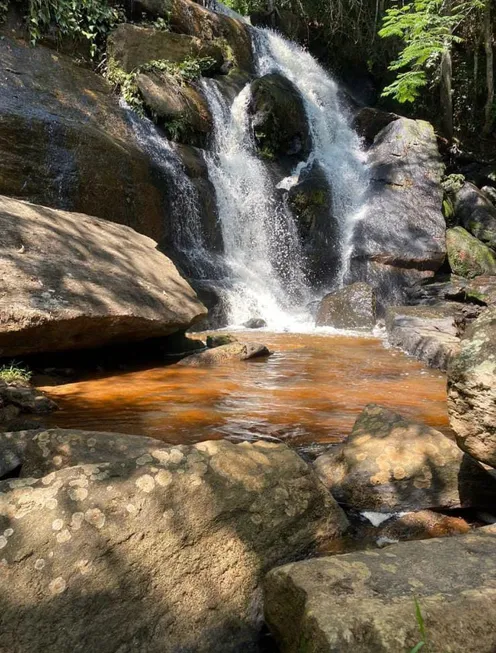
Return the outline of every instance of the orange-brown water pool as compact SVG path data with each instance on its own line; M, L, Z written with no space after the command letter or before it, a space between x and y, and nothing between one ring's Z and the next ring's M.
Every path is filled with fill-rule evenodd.
M348 435L357 416L367 403L376 402L446 431L448 424L444 375L424 367L418 362L395 350L385 348L379 339L368 337L333 336L322 334L279 334L263 332L246 332L239 338L266 343L276 353L268 359L225 363L220 366L206 369L182 367L170 365L43 388L62 408L48 418L50 426L148 435L171 443L191 443L207 439L273 437L297 446L340 441Z

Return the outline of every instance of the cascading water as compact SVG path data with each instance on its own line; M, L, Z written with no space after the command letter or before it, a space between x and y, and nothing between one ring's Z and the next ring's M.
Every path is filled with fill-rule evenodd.
M230 322L240 324L254 316L263 318L269 327L277 328L301 325L308 319L305 307L311 296L306 281L298 234L292 217L277 200L274 186L264 164L256 155L249 127L248 109L251 87L247 85L236 97L231 107L223 96L216 81L204 79L201 84L214 121L214 138L213 149L206 157L210 178L215 188L219 216L223 237L225 261L230 271L231 288L227 295L227 309Z
M227 294L228 314L230 323L238 324L253 316L262 317L271 329L302 328L313 322L306 305L314 298L305 273L305 262L297 229L294 219L279 201L275 186L262 160L256 155L249 122L250 85L245 86L231 105L223 96L215 80L203 80L201 84L214 121L213 150L206 155L210 178L215 187L220 221L224 240L225 258L231 277L231 287ZM353 228L360 216L367 176L359 139L339 103L339 88L309 53L270 30L257 29L252 31L254 56L258 76L278 72L292 82L302 97L313 142L313 149L308 160L299 164L289 177L281 180L277 188L288 189L298 181L301 172L315 161L322 167L332 191L332 218L339 226L340 258L335 276L337 287L345 282L352 246Z

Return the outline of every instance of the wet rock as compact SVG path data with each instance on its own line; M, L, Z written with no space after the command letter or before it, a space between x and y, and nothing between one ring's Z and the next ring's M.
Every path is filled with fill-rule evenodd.
M465 183L456 195L455 204L455 217L458 222L462 226L478 239L493 249L496 249L496 208L486 196L474 185L470 183Z
M370 107L364 107L359 110L355 116L353 122L353 126L356 131L365 141L368 145L372 144L378 133L393 121L397 120L401 117L395 113L386 112Z
M105 652L145 650L149 653L171 653L180 649L202 653L230 653L235 650L256 653L261 609L261 580L264 573L275 565L303 557L347 529L346 517L306 464L286 446L263 443L236 445L220 440L187 446L157 448L151 453L152 461L123 457L122 462L79 465L57 471L40 479L24 478L1 482L0 516L2 580L12 590L3 594L0 621L3 647L9 651L42 651L49 653L78 649Z
M375 294L373 289L368 283L358 282L326 295L320 302L316 318L316 325L332 327L340 329L372 329L376 322Z
M34 388L27 386L20 386L10 385L0 382L0 395L4 406L9 404L14 406L24 413L28 413L40 415L49 413L57 409L57 404L42 393Z
M365 213L356 224L354 236L354 248L351 264L351 280L368 281L376 288L380 305L403 303L404 288L433 274L443 263L446 251L445 238L445 221L441 210L443 195L441 184L443 169L433 128L428 122L400 118L393 121L378 133L368 153L371 180L367 192Z
M478 460L496 467L496 308L492 307L487 309L482 315L469 326L462 340L459 354L451 360L448 370L448 409L451 427L455 432L458 445L465 451Z
M391 345L397 347L424 362L431 367L445 370L449 360L459 349L460 340L458 336L457 317L463 309L463 305L453 302L445 302L430 306L395 306L387 308L385 321L388 340Z
M241 21L222 14L213 12L190 0L172 0L168 3L161 0L137 0L133 3L138 18L143 10L153 17L164 17L170 25L173 32L190 35L199 38L204 42L213 41L217 44L224 42L228 47L224 50L228 56L238 68L251 72L253 71L253 62L251 41L248 25Z
M39 45L34 49L21 41L2 36L0 40L0 193L55 208L85 213L129 226L159 241L169 234L167 215L170 185L162 172L140 148L112 87L99 75L76 64L69 58Z
M212 128L211 116L206 101L199 91L192 85L180 82L177 78L162 72L153 72L142 73L137 76L137 84L145 104L157 122L163 126L168 135L172 140L198 146L204 146Z
M242 326L248 329L256 329L265 328L267 325L265 321L261 318L252 318L247 321Z
M207 347L212 348L227 345L238 342L237 338L229 334L217 334L215 335L211 335L207 336L206 344L207 342Z
M429 648L435 651L448 651L459 653L476 649L479 653L492 653L496 648L494 587L496 580L496 562L493 554L496 543L496 532L483 528L473 533L457 537L407 542L388 547L381 551L366 551L309 560L292 564L273 570L266 576L264 584L266 620L283 653L303 651L310 653L355 653L411 651L421 640L416 615L415 596L419 604L427 635Z
M447 515L429 510L421 510L423 511L401 513L386 522L378 529L377 536L377 540L379 544L395 541L434 538L465 534L471 531L471 527L463 518L454 516Z
M58 211L0 196L0 238L2 294L5 305L0 321L0 355L5 357L38 352L85 348L118 342L137 341L165 335L186 328L207 313L188 284L183 280L170 260L157 250L153 241L129 228L85 215Z
M472 278L481 275L496 275L496 255L492 250L462 227L455 227L446 231L446 240L448 259L451 269L455 274L463 277Z
M53 428L46 430L40 429L30 432L25 430L24 435L25 446L22 451L22 464L21 477L42 477L58 470L79 465L90 465L100 463L119 463L130 460L137 461L136 465L151 463L153 459L152 452L168 445L162 441L144 436L82 430Z
M252 116L252 125L254 132L256 145L261 155L268 160L284 157L288 157L295 162L307 159L312 147L310 132L303 100L295 86L287 79L279 73L273 73L259 78L252 82L251 89L251 100L249 110Z
M222 364L228 361L243 361L255 358L268 357L272 352L264 345L256 343L244 343L237 341L222 345L187 357L180 361L177 365L191 367L207 367Z
M337 500L345 505L360 511L368 510L380 512L408 511L429 508L450 508L489 505L496 500L496 481L474 460L462 452L455 443L439 432L425 425L409 420L385 408L371 404L366 407L357 420L349 437L340 447L317 458L314 464L318 476Z
M190 58L213 58L212 72L219 71L224 61L221 48L212 43L205 42L193 36L137 26L132 24L122 23L111 33L107 41L108 57L116 62L125 72L129 73L150 62L164 60L173 63L181 63Z

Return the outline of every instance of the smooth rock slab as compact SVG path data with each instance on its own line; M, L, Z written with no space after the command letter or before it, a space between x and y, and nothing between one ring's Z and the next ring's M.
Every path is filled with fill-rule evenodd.
M0 356L16 356L22 354L93 347L120 342L136 341L167 335L190 326L194 322L206 315L206 309L169 259L157 250L155 242L125 226L82 214L60 211L0 196Z
M415 613L414 596L418 599L427 634L428 650L445 653L493 653L496 649L496 556L496 530L482 527L475 533L456 537L408 542L388 547L381 551L368 551L315 559L288 565L271 571L264 582L266 620L283 653L397 653L411 651L421 639Z
M451 426L456 434L458 445L473 457L496 468L496 307L490 307L469 326L462 340L459 354L452 359L448 368L448 409Z
M11 653L59 653L70 651L109 653L212 653L255 652L261 616L261 578L272 567L307 555L344 531L348 523L341 509L321 485L308 465L286 446L263 443L236 445L220 440L187 446L157 448L145 464L142 458L123 457L121 462L80 465L63 469L40 479L24 478L0 482L0 559L3 589L0 593L0 650Z
M370 403L358 418L348 439L341 445L317 458L314 467L320 479L338 501L348 507L362 511L387 512L417 510L428 508L454 508L462 506L490 507L496 504L496 481L472 458L461 451L454 442L435 429L408 419L385 408Z

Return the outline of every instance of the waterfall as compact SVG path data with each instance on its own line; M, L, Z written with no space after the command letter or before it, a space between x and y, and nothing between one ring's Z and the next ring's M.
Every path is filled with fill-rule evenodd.
M249 126L248 106L250 101L250 84L246 85L230 106L222 94L216 81L212 79L204 79L201 84L214 121L213 148L206 156L210 178L215 188L219 217L223 235L225 263L230 271L231 289L227 296L227 311L231 323L240 324L252 317L262 317L270 328L297 327L309 319L305 307L311 296L306 280L300 242L294 221L276 194L274 185L263 162L256 154Z
M307 163L317 161L324 171L332 192L332 213L339 226L341 253L336 286L344 285L349 268L354 227L364 212L363 207L367 181L366 159L358 136L351 126L349 117L341 104L339 86L308 52L295 43L287 40L269 29L256 29L254 33L253 44L258 76L279 72L297 88L304 103L313 143L313 149ZM300 163L289 183L296 183L305 165Z

